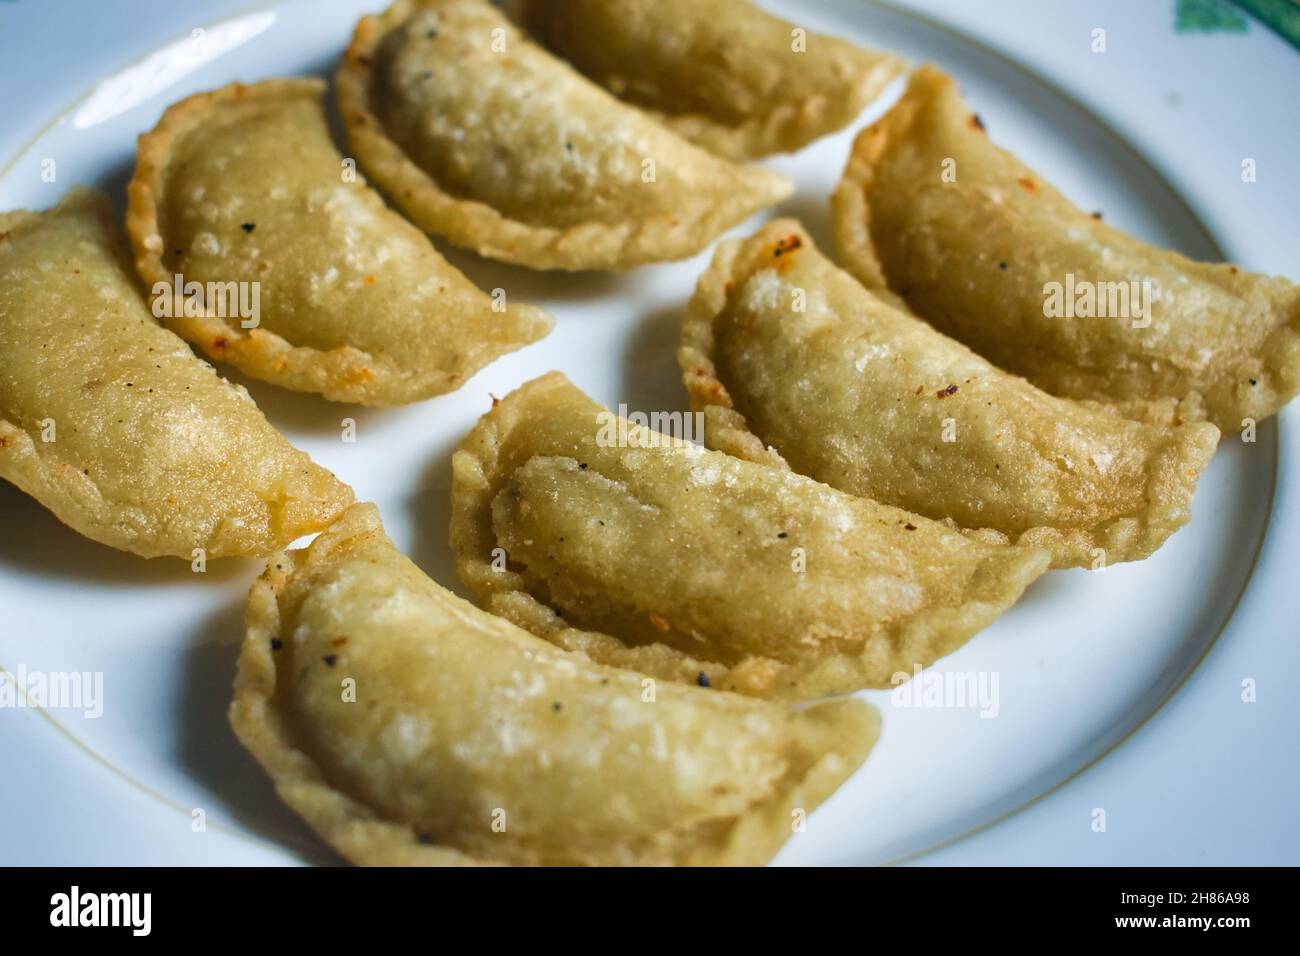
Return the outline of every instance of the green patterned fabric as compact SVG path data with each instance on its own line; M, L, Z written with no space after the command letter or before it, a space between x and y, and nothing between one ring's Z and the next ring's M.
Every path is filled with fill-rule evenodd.
M1179 32L1245 32L1248 28L1248 20L1241 11L1247 11L1296 47L1300 49L1300 0L1206 0L1175 0L1175 29Z
M1175 27L1178 32L1218 32L1222 31L1241 32L1247 29L1247 20L1225 0L1177 0Z
M1237 5L1250 12L1293 45L1300 49L1300 0L1236 0Z

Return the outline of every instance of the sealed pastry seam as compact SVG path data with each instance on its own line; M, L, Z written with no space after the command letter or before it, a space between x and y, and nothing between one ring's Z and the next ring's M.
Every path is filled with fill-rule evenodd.
M677 208L640 217L632 212L621 222L595 220L555 227L516 219L488 203L443 187L390 135L375 108L377 69L383 41L418 12L447 10L464 17L464 8L479 6L470 0L398 0L382 14L361 18L336 75L337 98L349 140L367 172L420 227L479 254L540 269L624 269L649 262L679 259L696 253L720 232L791 193L792 185L781 175L756 167L735 166L678 139L665 126L662 133L675 142L676 166L697 166L734 179L726 194L702 205L689 190L682 192ZM603 113L625 111L630 123L655 123L648 115L627 107L556 59L553 67L557 78L588 84ZM489 7L473 11L473 16L495 18L508 43L534 45ZM529 95L546 96L548 91L540 88Z
M263 576L251 587L246 614L246 639L240 658L229 718L242 744L253 754L271 778L280 798L311 825L319 836L349 860L380 865L476 865L480 862L450 847L426 846L412 827L384 819L369 806L332 786L318 763L296 746L290 724L276 704L277 664L271 647L284 639L278 596L292 576L309 571L312 560L323 560L324 541L319 552L291 551L273 555Z
M904 69L903 61L889 54L859 48L840 39L802 30L745 0L711 0L705 4L688 0L629 0L610 4L599 0L521 0L519 18L548 47L615 94L646 110L692 142L736 162L796 150L851 123ZM728 77L722 88L745 87L758 72L762 83L727 103L700 102L715 92L718 74ZM793 98L787 91L810 70L812 88ZM672 102L693 79L694 100L684 106ZM670 74L667 86L656 74L660 71ZM742 108L736 99L749 99L751 104Z
M1203 263L1145 244L1077 207L1008 152L991 143L980 119L961 102L951 78L929 65L914 72L905 96L882 119L859 133L832 199L834 241L849 271L874 292L901 308L905 299L920 317L1052 394L1112 407L1122 414L1159 424L1208 419L1226 432L1270 416L1300 391L1300 285L1224 263ZM1077 271L1081 285L1141 285L1147 314L1131 328L1110 326L1115 317L1045 318L1046 284L1064 282ZM938 185L942 161L951 162L955 180ZM906 199L894 179L911 184Z
M93 190L75 187L57 206L40 213L20 211L0 215L0 256L7 274L0 295L0 345L5 355L5 374L0 380L0 474L45 505L64 523L93 540L146 557L169 555L192 561L198 548L209 556L263 554L326 525L352 501L352 490L291 445L265 420L246 391L221 379L176 336L156 324L139 294L110 223L106 198Z
M656 113L687 139L733 160L757 159L775 152L796 152L812 142L849 124L889 85L902 69L900 62L888 60L875 65L850 88L845 100L826 94L813 94L795 103L780 103L761 116L754 116L737 126L726 126L698 113Z
M441 258L423 235L402 221L358 178L346 187L341 159L330 142L320 103L327 84L312 77L230 85L190 97L170 106L154 129L140 136L135 173L128 187L127 229L137 272L149 293L163 288L171 307L163 310L163 321L214 359L232 364L250 376L295 390L315 392L334 400L384 406L405 403L452 391L494 358L543 337L554 323L546 313L525 304L494 312L491 301ZM328 264L305 275L292 250L271 248L252 271L239 262L222 265L217 279L224 284L271 285L261 298L262 311L292 323L297 333L243 325L243 317L228 314L227 301L177 301L170 290L183 278L165 262L173 244L165 220L170 188L188 191L183 201L192 209L206 200L207 186L180 159L184 142L192 135L207 135L213 121L233 122L238 110L282 110L284 126L309 116L311 142L266 144L282 153L275 161L289 165L308 161L290 150L317 149L308 159L331 167L328 175L339 179L338 189L353 191L349 214L365 218L355 226L357 241L389 242L395 260L367 254L379 274L365 276L371 286L379 281L403 286L382 293L397 300L358 301L346 300L354 330L341 329L338 337L378 340L390 326L390 337L411 336L412 350L390 345L382 354L346 341L328 348L293 341L298 334L329 338L340 318L326 314L312 298L294 304L295 288L312 287L342 270ZM293 214L301 216L314 196L276 184L276 210L296 202ZM244 144L227 142L226 178L238 175L236 164L250 161L235 151ZM336 235L300 237L319 249L332 250ZM345 246L337 248L337 267L357 257ZM263 233L284 213L268 211ZM434 277L441 282L437 293L424 291ZM251 243L258 223L244 225ZM248 203L271 202L269 197L249 196ZM375 219L386 220L387 229L367 225ZM288 138L292 130L283 128L276 135ZM405 318L400 332L394 316ZM244 135L268 135L260 129Z
M1204 422L1176 428L1122 422L1113 415L1028 390L1022 381L993 369L972 353L882 300L871 306L871 292L859 287L866 321L872 308L895 330L911 324L910 336L927 344L925 351L929 364L943 360L1004 384L1035 414L1069 416L1071 429L1102 436L1115 429L1107 455L1117 456L1139 442L1144 452L1141 496L1118 508L1095 503L1094 511L1105 516L1085 524L1060 520L1019 528L1003 524L988 525L953 518L943 499L953 497L943 487L960 479L951 474L934 474L924 503L889 501L961 527L967 532L1051 550L1055 567L1093 566L1144 558L1189 519L1192 493L1217 444L1218 430ZM796 256L811 256L824 263L806 233L794 221L778 219L747 240L731 240L719 244L712 265L700 279L685 314L678 358L694 410L703 413L707 445L739 457L776 467L791 467L789 453L759 437L737 406L732 393L741 383L724 381L718 366L717 324L734 306L733 299L753 276L778 276L793 266ZM804 317L778 304L768 317L776 328L793 328ZM880 430L869 415L893 413L881 408L857 421L831 421L835 429ZM912 383L925 375L919 368L898 377L898 401L910 401ZM1047 471L1062 450L1048 445L1031 451ZM1017 477L1016 461L1007 461L1007 469L996 473L1005 490ZM817 381L818 372L790 367L791 380ZM826 262L825 273L839 283L853 281ZM929 445L932 435L909 435L907 445ZM995 410L1006 417L992 434L1014 426L1016 416ZM954 442L935 446L963 449L961 432L953 431ZM832 479L831 483L858 495L864 490ZM889 457L908 456L914 449L900 445ZM893 462L879 460L874 467L884 472ZM949 488L958 497L970 498L962 488ZM808 435L808 441L830 440L826 436ZM1071 494L1099 494L1083 487ZM858 466L870 473L871 462L861 461ZM873 374L865 361L863 374ZM810 302L817 290L807 289ZM851 382L834 387L854 388ZM960 416L951 419L955 430Z
M751 117L739 125L727 126L703 114L673 114L651 111L651 115L658 117L687 139L717 154L736 161L761 158L776 153L793 153L852 122L901 72L903 66L896 61L884 61L873 67L851 87L845 100L838 100L824 94L813 94L796 103L776 103L767 114Z
M892 683L954 650L1006 610L1050 563L1046 551L974 541L924 518L853 497L789 472L743 462L620 420L616 427L630 440L612 448L596 435L601 410L558 373L550 373L510 394L483 417L453 457L452 543L459 575L484 607L559 645L605 663L667 679L773 698L804 699Z
M456 598L420 573L386 539L374 505L358 505L304 550L275 555L252 590L230 718L237 735L272 778L279 796L347 859L366 865L557 864L754 864L766 862L790 836L792 813L819 805L865 759L878 733L878 715L861 701L835 701L800 711L713 691L667 685L648 697L643 676L600 666L558 649ZM350 679L356 694L350 702L338 690Z

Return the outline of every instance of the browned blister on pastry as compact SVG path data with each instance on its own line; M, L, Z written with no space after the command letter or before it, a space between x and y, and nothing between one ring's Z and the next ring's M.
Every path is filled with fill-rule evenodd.
M0 430L0 475L40 501L65 523L93 540L148 557L171 555L191 561L199 548L209 556L266 554L326 525L352 501L352 490L291 445L268 423L245 390L222 379L179 338L156 323L138 290L102 193L78 187L50 211L0 213Z
M616 269L694 255L726 229L790 194L791 183L772 171L730 163L688 143L649 115L621 102L522 35L490 5L476 0L399 0L382 15L362 18L337 74L338 100L351 145L366 171L420 227L484 255L542 269Z
M543 337L554 323L544 311L484 294L437 253L426 235L390 209L334 147L321 103L325 82L315 79L289 79L228 86L187 98L169 108L155 129L141 137L126 221L138 272L153 295L154 312L177 333L200 346L208 355L258 379L337 400L375 405L400 405L452 391L491 360Z
M453 458L452 543L460 575L485 607L564 647L582 651L596 660L663 677L761 696L805 698L889 684L954 650L1010 606L1050 562L1047 552L975 541L935 521L844 493L791 472L741 460L618 418L575 388L557 372L517 389L483 417Z
M720 691L663 682L598 664L558 648L446 592L399 553L385 534L373 505L357 505L306 549L276 555L251 591L231 717L237 736L269 773L279 795L337 850L354 863L377 865L531 864L554 865L762 864L792 836L792 823L826 799L865 759L878 735L879 716L862 700L835 701L799 710Z
M871 289L900 297L917 314L1003 368L1023 376L1051 394L1112 405L1125 414L1154 421L1210 420L1227 432L1272 415L1300 390L1300 286L1226 264L1206 264L1148 245L1076 207L1035 172L991 142L982 122L961 99L951 78L929 66L913 75L908 91L890 113L858 136L833 202L835 241L848 269Z
M1219 430L1205 422L1174 428L1131 421L1044 393L878 298L824 257L796 221L773 221L748 240L721 243L688 308L679 358L694 407L704 414L706 443L735 455L793 469L842 490L907 509L967 529L1050 549L1056 567L1095 567L1147 557L1188 520L1195 484L1216 448Z

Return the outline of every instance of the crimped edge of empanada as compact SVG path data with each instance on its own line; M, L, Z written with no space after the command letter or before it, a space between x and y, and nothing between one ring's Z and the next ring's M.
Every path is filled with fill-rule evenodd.
M717 235L761 209L789 196L794 186L782 175L759 167L737 166L738 185L728 202L712 205L706 215L692 220L672 213L615 226L595 221L561 229L536 226L505 216L486 203L457 197L442 189L384 130L383 123L371 108L373 58L384 37L422 7L434 5L423 0L397 0L383 13L360 19L335 75L336 94L349 142L365 169L418 227L486 257L539 269L618 271L649 263L686 258L704 249ZM620 109L633 109L583 77ZM572 69L563 60L555 59L562 69ZM719 162L718 157L706 153L710 162Z
M855 136L840 180L830 197L832 234L835 247L845 270L876 296L907 315L916 315L904 298L890 286L875 246L871 230L871 210L867 197L875 177L875 167L881 156L908 135L921 109L921 104L912 93L924 85L932 94L952 84L952 78L927 63L911 74L905 95L882 117ZM1204 403L1198 393L1183 398L1139 399L1117 402L1101 396L1079 402L1102 413L1149 423L1171 426L1205 419Z
M107 501L93 480L67 463L50 463L41 458L38 445L27 432L0 415L0 476L43 505L57 520L89 540L147 559L169 557L193 562L195 549L202 549L208 558L261 556L296 539L320 530L354 501L353 489L296 448L304 471L326 477L330 483L329 496L310 499L286 497L277 502L268 501L269 521L250 535L248 522L234 525L227 519L207 537L160 545L158 537L140 533L140 527L159 523L159 517L132 506L133 520L127 520L119 513L123 505Z
M773 700L806 700L873 687L887 687L898 673L911 674L915 665L926 665L956 650L999 617L1049 565L1048 553L1032 547L1004 548L1005 538L982 535L982 543L1000 545L980 561L960 604L921 610L888 630L864 637L861 652L829 654L820 658L790 662L752 655L731 665L696 656L662 642L633 647L611 634L574 627L529 591L517 570L493 568L492 553L497 544L491 521L492 502L500 471L500 450L509 434L519 428L531 396L554 389L574 388L560 372L551 372L519 387L481 418L453 456L451 543L459 576L484 608L565 649L579 652L597 662L683 683L704 683L710 687Z
M509 347L486 353L458 374L404 368L391 358L346 345L326 350L296 345L276 333L261 328L245 329L209 308L204 316L166 316L162 321L213 359L233 366L249 376L290 390L317 393L331 400L383 407L405 404L457 390L474 373L505 353L536 341L549 332L554 323L545 312L530 306L512 306L510 311L528 322L528 331ZM156 283L170 284L175 274L162 262L166 244L159 216L164 200L173 144L189 130L203 123L206 115L228 103L245 100L303 98L319 106L328 84L319 78L270 79L254 84L232 83L215 90L196 94L169 106L153 130L139 136L135 173L128 185L126 228L137 272L149 296Z
M1290 283L1289 302L1284 295L1277 311L1283 317L1254 354L1244 356L1223 378L1201 391L1193 390L1186 394L1119 398L1093 389L1064 396L1104 411L1152 425L1178 426L1207 419L1225 432L1246 426L1246 419L1261 420L1272 416L1300 392L1300 285ZM909 136L923 105L921 97L932 101L955 86L954 78L928 63L912 73L906 94L881 118L861 131L854 139L842 177L831 195L832 233L837 251L847 271L879 297L905 312L913 314L903 299L890 287L872 237L870 204L867 199L880 158ZM1234 276L1248 271L1232 264L1196 262L1170 250L1157 250L1182 260L1187 271ZM1018 157L992 142L990 148L1018 163ZM1048 183L1040 180L1039 188L1059 195Z
M827 94L817 94L793 103L784 103L739 125L729 126L702 114L672 114L656 111L649 112L689 141L725 158L738 162L759 159L776 154L793 153L851 124L905 69L903 61L889 54L879 53L880 59L859 77L842 101Z
M92 541L145 558L172 557L192 562L194 548L202 548L209 558L262 555L306 534L320 531L354 501L353 489L280 436L280 440L299 458L304 472L314 478L327 477L331 496L303 500L287 494L277 502L267 502L272 514L264 528L252 535L259 543L248 543L247 524L238 525L240 544L228 530L228 520L204 540L191 540L173 548L159 547L155 540L141 535L137 528L154 523L156 516L145 516L134 521L102 520L112 509L92 479L66 463L51 463L42 458L39 447L25 429L5 417L7 410L0 406L0 475L43 505L58 521ZM52 209L88 208L97 215L110 235L117 235L111 224L108 198L91 187L75 186ZM0 235L39 220L46 211L16 210L0 214ZM117 257L129 281L130 267L116 242L107 251ZM226 382L250 403L254 401L241 386Z
M290 725L276 706L277 671L271 641L280 639L282 624L278 595L293 576L308 573L327 562L338 548L346 548L351 539L383 533L375 507L367 503L353 506L307 548L272 554L262 575L251 585L245 616L245 638L239 654L233 699L227 716L238 739L269 775L279 796L328 844L351 861L371 865L415 865L436 866L481 865L479 861L453 848L423 844L412 827L384 819L365 804L334 788L316 761L297 747Z
M1088 567L1097 564L1099 548L1105 564L1141 560L1151 555L1172 533L1190 520L1190 506L1196 484L1218 445L1219 429L1205 421L1162 430L1162 441L1148 458L1145 506L1135 513L1116 516L1090 528L1033 527L1013 536L996 529L961 528L962 532L986 540L1000 540L1049 550L1053 557L1052 568ZM789 469L777 449L766 445L752 432L720 378L713 358L715 343L712 323L725 309L730 295L747 273L736 261L745 245L766 234L774 241L786 235L797 235L804 247L813 247L812 240L797 221L788 219L771 221L750 237L719 242L712 263L699 280L685 311L678 360L694 411L703 413L705 444L740 458Z
M490 413L482 416L453 453L450 532L449 537L458 576L483 608L566 650L576 651L599 663L632 669L657 678L696 684L704 674L710 686L761 696L771 688L774 668L752 668L752 679L738 685L732 668L701 658L694 658L664 643L632 648L613 635L575 628L528 591L520 574L508 568L497 570L490 557L497 546L491 519L494 478L500 471L500 452L504 437L519 427L519 410L536 394L573 387L565 375L555 370L523 384L503 399L494 400ZM671 444L681 440L664 436Z
M916 113L916 103L905 95L884 116L862 130L854 137L842 177L830 196L832 234L836 250L848 271L866 288L901 311L913 314L904 299L890 288L875 248L871 232L871 212L866 196L874 177L874 163L888 146L890 139L911 125Z
M371 866L451 866L496 865L449 846L428 844L411 825L385 819L369 806L334 787L316 760L299 748L290 724L277 707L277 670L271 642L281 636L284 625L278 598L291 578L312 573L361 540L387 536L374 504L359 502L306 548L273 554L262 576L251 587L245 618L246 632L239 656L229 719L237 738L269 775L279 797L329 845L353 863ZM738 816L717 846L682 846L680 863L690 865L758 865L766 862L788 841L793 810L810 812L827 799L866 759L879 736L880 718L876 709L855 700L827 702L799 712L801 718L823 724L820 744L836 743L814 758L798 779L786 781L773 794Z
M869 104L879 97L885 88L906 70L905 60L887 51L869 49L842 39L852 50L853 58L862 68L847 86L811 95L795 102L775 101L766 111L754 114L738 124L730 125L704 113L671 113L632 103L676 131L685 139L715 154L736 162L744 162L782 153L792 153L851 124ZM526 26L531 0L518 0L506 6L515 21ZM767 16L765 12L755 8L754 16Z

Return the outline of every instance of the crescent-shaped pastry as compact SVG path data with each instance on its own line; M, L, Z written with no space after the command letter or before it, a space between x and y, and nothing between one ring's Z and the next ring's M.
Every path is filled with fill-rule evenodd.
M275 555L251 592L230 719L239 738L269 773L281 798L348 860L369 865L539 864L544 865L760 864L768 860L792 834L792 823L828 797L865 759L877 737L879 716L861 700L834 701L798 711L716 690L683 686L600 665L557 648L461 600L432 581L393 547L373 505L356 505L306 549Z
M52 210L0 213L0 435L0 475L41 502L63 522L93 540L147 557L171 555L191 561L197 548L208 556L263 555L327 525L352 501L352 490L291 445L268 423L245 390L222 379L179 338L156 323L140 295L110 218L107 199L93 189L75 188Z
M1300 390L1300 287L1286 280L1250 273L1234 265L1200 263L1144 243L1077 208L1033 171L991 143L978 117L963 103L951 78L930 66L913 74L907 93L884 119L860 133L832 202L836 242L849 270L874 291L888 288L934 326L1054 395L1111 404L1136 417L1165 420L1176 404L1175 421L1207 417L1227 432L1272 415Z
M138 273L153 293L155 315L213 359L229 363L250 376L295 390L316 392L335 400L383 406L407 403L455 390L484 365L547 334L553 320L539 309L492 299L443 259L424 234L386 206L333 146L321 101L325 83L315 78L230 85L171 105L155 129L140 138L136 170L130 185L127 225Z
M820 254L797 222L773 221L748 240L721 243L687 310L679 359L694 408L704 413L706 443L737 456L793 469L834 487L971 529L989 529L1008 539L1050 549L1056 567L1097 566L1147 557L1189 519L1194 486L1217 446L1218 429L1205 422L1174 428L1130 421L1051 396L996 368L970 350L877 298Z
M484 416L453 457L452 545L462 579L486 608L568 649L580 650L594 660L669 678L760 696L803 699L893 683L955 649L999 616L1050 563L1047 552L975 541L936 522L840 492L794 473L747 462L621 419L584 395L557 372L517 389Z
M841 39L813 32L762 10L747 0L521 0L523 23L537 40L619 97L652 112L687 139L718 154L740 160L796 150L851 123L903 69L902 61L889 54L866 50Z
M478 0L399 0L382 15L362 18L337 73L338 100L351 145L367 172L420 227L481 254L541 269L618 269L696 254L721 232L791 193L791 183L772 171L732 164L692 145L649 116L622 103L526 38L491 6Z

